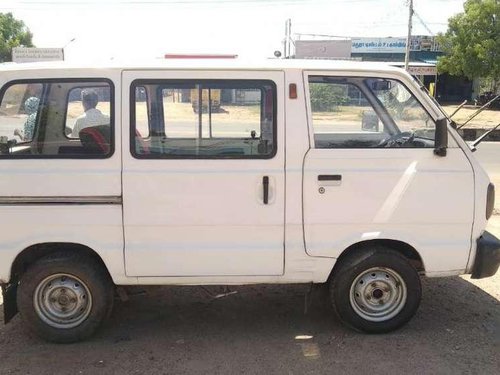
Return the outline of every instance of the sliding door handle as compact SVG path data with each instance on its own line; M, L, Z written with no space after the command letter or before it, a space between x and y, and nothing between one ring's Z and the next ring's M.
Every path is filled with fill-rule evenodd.
M263 202L264 204L268 204L269 198L269 178L268 176L264 176L262 181L263 187Z

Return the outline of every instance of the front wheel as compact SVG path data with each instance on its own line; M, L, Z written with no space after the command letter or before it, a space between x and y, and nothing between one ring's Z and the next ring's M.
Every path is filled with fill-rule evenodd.
M355 329L370 333L380 333L389 332L398 328L410 320L417 310L421 299L421 287L420 278L417 271L404 256L390 249L377 247L368 249L358 250L346 256L336 268L330 282L330 293L331 301L337 314L342 321Z
M41 337L51 342L64 343L80 341L90 336L110 314L113 303L113 285L107 273L101 264L90 258L74 254L61 254L51 255L41 259L26 270L20 281L17 298L19 310L23 319L31 329Z

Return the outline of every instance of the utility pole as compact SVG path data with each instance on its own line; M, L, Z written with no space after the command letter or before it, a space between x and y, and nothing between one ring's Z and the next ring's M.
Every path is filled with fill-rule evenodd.
M289 58L291 53L291 19L287 19L285 25L285 38L283 42L284 44L284 52L283 57L285 58Z
M291 19L288 19L288 37L287 41L288 47L288 58L290 58L291 54L291 26L292 22Z
M410 51L410 47L412 28L412 17L414 12L413 5L413 0L409 0L409 12L408 29L408 33L406 43L405 64L405 70L408 71L409 67Z

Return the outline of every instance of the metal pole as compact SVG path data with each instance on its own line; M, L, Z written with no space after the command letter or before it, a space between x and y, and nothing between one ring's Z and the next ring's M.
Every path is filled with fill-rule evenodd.
M287 41L288 33L288 29L287 20L285 23L285 31L284 48L284 55L283 55L286 60L287 57Z
M291 19L288 19L288 35L287 40L288 48L287 46L288 54L288 58L290 57L291 53Z
M405 64L405 70L408 71L409 69L410 47L412 29L412 25L413 7L413 0L409 0L409 12L408 29L408 33L406 43Z
M208 88L208 107L209 125L209 137L212 138L212 112L211 93L211 88Z

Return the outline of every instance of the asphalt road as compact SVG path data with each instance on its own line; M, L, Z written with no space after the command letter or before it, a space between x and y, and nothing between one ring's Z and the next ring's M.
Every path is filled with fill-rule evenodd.
M479 145L475 155L485 169L488 173L493 183L495 184L496 188L495 193L496 191L495 207L500 210L500 142L484 142Z

